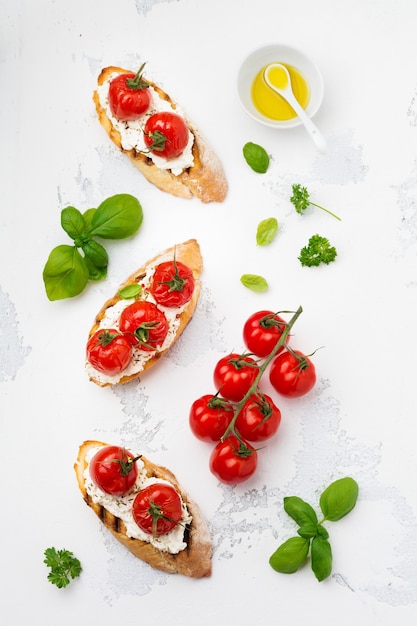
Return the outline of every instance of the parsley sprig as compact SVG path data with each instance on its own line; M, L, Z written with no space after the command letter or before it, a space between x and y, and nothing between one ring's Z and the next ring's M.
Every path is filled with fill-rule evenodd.
M311 236L307 245L302 248L298 257L302 266L312 267L320 265L321 263L328 264L334 261L337 255L336 248L330 244L329 240L325 237L316 234Z
M59 588L63 588L70 584L71 580L79 576L82 570L80 561L74 556L72 552L65 549L57 550L53 547L45 549L44 554L45 557L44 562L51 570L48 575L48 580Z
M306 187L302 186L299 184L292 184L292 195L290 198L290 200L295 207L296 211L301 215L310 205L321 209L340 221L341 221L341 218L322 206L311 201L310 199L310 195Z

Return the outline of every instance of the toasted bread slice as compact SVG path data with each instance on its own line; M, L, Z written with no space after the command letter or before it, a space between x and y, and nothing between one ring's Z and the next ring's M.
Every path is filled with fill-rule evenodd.
M80 447L74 467L79 488L87 505L91 508L106 527L131 553L154 568L170 573L176 573L195 578L211 576L212 566L212 544L208 527L197 504L191 499L180 485L172 472L165 468L154 464L142 456L141 459L144 465L148 476L168 481L178 491L192 518L190 525L185 529L184 538L187 547L176 554L160 550L149 542L127 536L124 521L115 516L100 504L95 503L86 489L84 473L88 465L88 455L94 449L107 444L98 441L90 440L84 442Z
M106 84L115 73L133 73L120 67L111 66L103 69L98 77L98 89L94 91L93 98L99 120L110 138L118 148L128 156L131 161L145 177L149 181L161 190L182 198L189 198L196 197L204 203L213 202L222 202L226 197L228 186L221 161L199 132L197 128L184 117L189 128L194 137L193 150L194 163L179 174L175 174L169 169L163 169L156 166L148 155L133 148L129 149L123 148L121 133L115 127L112 121L111 114L100 97L99 88ZM171 105L173 112L178 112L178 108L169 95L154 83L146 79L150 86L160 98Z
M93 368L86 361L86 367L90 380L100 386L106 386L114 384L122 384L140 376L145 371L157 363L162 355L176 342L190 321L196 308L199 297L201 287L199 278L203 268L203 263L199 244L194 238L185 242L169 248L152 258L120 285L118 293L105 302L97 315L89 332L89 338L99 329L110 309L120 302L127 307L133 300L123 300L118 294L121 289L129 285L141 284L148 272L162 262L175 260L183 263L191 269L195 282L194 290L191 299L176 317L176 326L175 333L168 345L157 351L144 353L144 359L137 362L116 377L107 377Z

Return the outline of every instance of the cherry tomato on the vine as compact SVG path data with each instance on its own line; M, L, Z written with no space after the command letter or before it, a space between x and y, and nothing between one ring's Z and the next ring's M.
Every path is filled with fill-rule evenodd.
M271 364L269 375L270 382L276 391L282 395L293 398L302 396L309 392L314 386L316 382L316 372L315 367L311 360L300 351L295 350L284 352L275 357Z
M237 417L235 425L240 435L245 439L252 442L259 442L264 441L272 437L278 430L281 420L281 413L278 407L274 403L270 396L260 392L251 395L245 403Z
M137 457L135 458L129 451L122 447L116 446L103 446L94 454L89 463L89 472L92 480L96 486L106 493L116 496L121 496L128 493L135 483L138 475L136 463Z
M151 95L149 89L149 83L142 78L142 72L144 65L142 65L136 75L133 73L123 73L111 80L108 94L110 110L115 117L121 120L126 121L136 120L144 113L148 110L151 102Z
M243 337L245 344L250 352L260 357L266 357L271 353L284 331L286 326L286 321L277 314L267 310L262 310L251 315L244 324L243 333ZM288 335L285 340L288 341ZM279 351L280 353L284 346Z
M234 415L234 407L228 400L221 398L217 395L207 394L194 401L190 409L189 416L189 423L191 430L196 437L203 441L219 441L224 434Z
M155 537L166 534L172 530L180 521L182 517L182 505L180 497L174 487L164 483L156 483L151 484L137 493L132 505L132 514L135 522L146 533L151 534Z
M179 307L187 303L191 298L194 291L195 283L192 271L190 268L181 262L173 260L160 263L155 270L150 287L150 291L158 304L168 307Z
M248 443L242 440L240 441L235 435L231 435L223 441L220 441L215 447L212 452L209 463L211 472L222 482L230 485L239 483L244 481L254 474L257 467L257 451Z
M213 375L214 384L216 388L223 397L236 402L240 401L246 394L254 383L259 371L259 367L254 359L249 356L232 353L219 360L215 367Z
M136 301L125 308L122 312L119 319L119 328L127 337L133 345L145 351L151 351L162 345L168 333L169 325L165 315L154 303L146 301Z
M164 111L153 114L147 119L144 129L144 142L151 152L159 156L169 159L177 157L181 155L188 143L189 137L189 130L183 118L179 114Z
M86 355L88 362L96 369L108 375L114 375L123 371L128 365L132 356L132 345L125 335L114 329L98 329L87 342Z

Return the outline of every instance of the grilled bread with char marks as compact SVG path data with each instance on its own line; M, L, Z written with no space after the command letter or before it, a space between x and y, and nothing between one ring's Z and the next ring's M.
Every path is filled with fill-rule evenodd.
M122 543L130 552L140 559L146 562L152 567L168 573L176 573L195 578L207 577L211 575L212 567L212 544L208 528L199 507L188 495L180 485L172 472L165 468L154 464L144 457L141 457L148 476L168 481L178 492L192 517L192 521L185 531L184 537L187 547L178 553L174 554L160 550L148 542L127 536L124 522L115 516L101 505L93 502L92 497L86 492L84 473L88 465L87 457L93 448L108 445L99 441L90 440L84 442L80 447L74 467L79 488L87 505L91 508L100 520L116 539Z

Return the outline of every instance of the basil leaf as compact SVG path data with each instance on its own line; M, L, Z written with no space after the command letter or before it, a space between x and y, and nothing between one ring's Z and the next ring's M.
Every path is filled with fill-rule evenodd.
M120 298L125 299L131 299L135 297L141 293L142 291L142 286L137 283L132 283L134 284L127 285L120 290L119 290L118 294Z
M92 217L89 233L92 236L98 236L105 239L122 239L133 235L139 228L143 220L143 213L142 208L138 200L134 197L128 194L118 194L105 199L99 206Z
M278 231L278 222L276 218L272 217L261 221L258 225L257 230L256 237L256 241L257 245L264 246L270 244L275 237Z
M95 208L91 208L87 210L82 214L84 219L85 226L85 230L87 231L91 228L91 224L93 216L97 209Z
M327 487L321 495L320 500L320 506L326 520L333 521L339 520L349 513L354 507L356 503L358 495L358 485L351 477L345 477L334 482Z
M312 523L304 523L297 531L298 535L304 538L309 539L317 535L318 531L318 526Z
M99 281L107 277L107 266L103 267L96 267L92 261L86 256L85 259L89 274L89 279L95 281Z
M52 250L45 265L43 272L43 278L48 299L52 301L75 296L82 292L88 282L89 274L88 268L85 260L75 246L61 245Z
M297 571L305 561L307 557L310 543L309 540L301 537L294 537L289 539L278 547L278 549L270 556L269 563L273 569L281 573L293 573Z
M86 257L93 263L96 268L107 268L109 259L106 251L104 247L100 244L93 240L91 240L82 245L82 249Z
M308 524L312 524L316 527L318 520L315 510L307 502L296 496L284 497L284 509L289 516L301 526Z
M259 145L252 142L247 142L243 147L243 155L247 163L251 168L253 170L258 173L265 173L269 166L270 160L269 156L263 147Z
M240 279L241 283L246 287L251 290L257 292L263 292L267 290L269 286L265 278L261 276L252 274L243 274Z
M83 216L79 210L74 207L67 207L61 211L61 225L64 231L74 240L79 239L85 231L85 224Z
M318 536L313 538L311 548L311 563L312 569L318 581L320 582L327 578L331 574L332 568L332 552L330 543L325 539Z
M329 538L329 534L326 528L320 524L318 524L316 529L317 531L317 535L324 539L328 539Z

